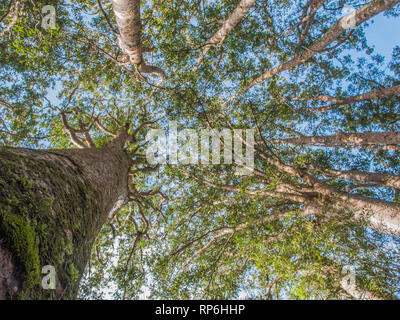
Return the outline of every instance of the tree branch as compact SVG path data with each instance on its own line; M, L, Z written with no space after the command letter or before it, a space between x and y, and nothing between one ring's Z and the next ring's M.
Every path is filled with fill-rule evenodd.
M112 0L113 8L120 34L119 35L119 46L124 54L128 55L131 63L136 67L139 72L144 73L151 73L156 74L164 80L167 78L163 70L157 67L146 64L143 58L143 49L141 39L141 27L142 29L140 13L140 0Z
M198 69L202 61L211 47L218 47L222 45L227 36L231 31L241 20L247 13L256 1L257 0L241 0L237 6L230 16L224 21L222 25L219 29L211 38L207 40L202 52L199 57L195 66L192 71L196 72Z
M384 98L389 97L393 95L400 95L400 85L396 85L394 86L385 88L377 90L375 90L365 93L353 96L342 98L338 98L328 95L320 95L315 97L305 98L291 98L291 100L296 101L328 101L334 103L327 106L315 108L306 108L309 110L317 112L325 112L332 109L350 104L367 100L376 100L380 98Z
M298 65L302 64L316 54L321 52L347 30L344 26L343 22L347 17L343 17L336 22L322 37L311 45L300 55L296 54L292 59L269 70L257 77L246 86L230 98L229 101L235 99L238 95L243 93L263 81L274 76L275 75L287 70L291 69ZM400 0L373 0L356 11L355 16L356 19L355 24L357 26L383 11L388 10L400 2Z

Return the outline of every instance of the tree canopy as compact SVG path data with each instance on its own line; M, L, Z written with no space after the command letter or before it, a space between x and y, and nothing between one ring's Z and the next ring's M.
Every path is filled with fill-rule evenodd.
M221 299L247 298L254 299L393 299L400 295L400 46L392 47L392 56L385 56L370 44L365 31L377 15L398 20L400 13L399 0L283 0L233 0L213 1L191 0L91 0L61 1L0 0L0 145L44 149L101 148L126 130L130 138L123 141L135 164L129 174L129 200L116 206L95 242L78 297L86 299L108 298ZM237 175L238 164L149 164L145 156L150 144L145 135L153 128L167 131L174 120L179 130L192 129L252 129L254 133L254 165L249 174ZM49 18L45 6L55 7L55 27L44 27L43 21ZM352 278L353 286L342 281ZM348 5L353 11L343 14Z

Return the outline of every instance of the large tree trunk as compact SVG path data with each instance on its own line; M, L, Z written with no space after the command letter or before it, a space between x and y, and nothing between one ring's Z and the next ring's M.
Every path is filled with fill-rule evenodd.
M0 299L11 298L34 299L70 299L76 296L80 279L90 256L92 244L115 204L127 196L127 180L130 161L128 156L122 148L109 147L100 149L60 150L37 150L14 148L0 148ZM54 266L56 273L56 285L54 290L43 290L41 270L46 265Z

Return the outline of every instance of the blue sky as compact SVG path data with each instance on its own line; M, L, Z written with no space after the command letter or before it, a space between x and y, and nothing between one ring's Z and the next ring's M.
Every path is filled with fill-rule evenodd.
M388 57L390 59L394 47L400 45L400 17L385 17L382 12L374 18L374 23L366 28L366 36L369 43L375 47L375 53L380 53L386 57L385 62L388 62Z

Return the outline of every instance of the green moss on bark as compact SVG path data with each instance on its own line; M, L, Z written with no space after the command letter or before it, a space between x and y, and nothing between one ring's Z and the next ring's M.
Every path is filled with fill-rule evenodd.
M27 219L21 216L4 213L0 215L0 233L7 241L9 247L18 261L22 269L22 293L34 286L39 279L40 270L39 269L40 264L39 259L39 250L38 243L35 232L27 220Z

